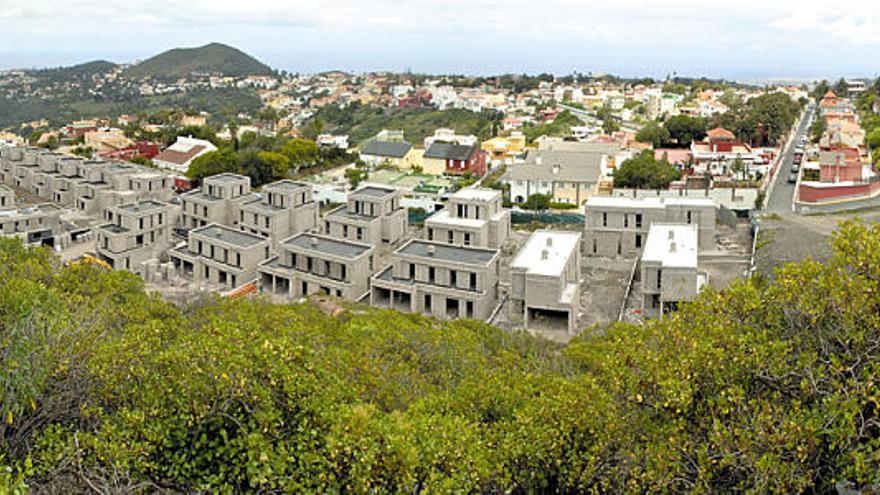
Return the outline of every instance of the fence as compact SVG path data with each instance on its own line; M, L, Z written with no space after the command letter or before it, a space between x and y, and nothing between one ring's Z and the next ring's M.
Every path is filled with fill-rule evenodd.
M531 212L520 210L515 210L511 212L511 224L528 224L532 223L555 224L584 224L585 220L584 214L572 213L536 212Z

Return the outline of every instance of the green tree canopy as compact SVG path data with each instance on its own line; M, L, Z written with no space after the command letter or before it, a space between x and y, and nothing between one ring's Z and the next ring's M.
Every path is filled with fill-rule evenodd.
M316 143L312 140L300 138L294 138L283 144L281 148L281 153L288 157L292 166L299 168L309 167L315 164L320 159L320 151Z
M636 135L636 140L643 143L649 143L655 148L660 148L670 141L671 135L666 127L656 122L649 122L639 130L639 131Z
M671 182L681 178L681 173L665 159L656 160L652 150L645 150L635 157L624 161L614 173L614 182L616 187L644 189L663 189L668 187Z
M187 176L192 179L199 180L209 176L227 172L240 173L239 161L235 152L229 148L222 148L207 153L194 159L191 163L187 171Z

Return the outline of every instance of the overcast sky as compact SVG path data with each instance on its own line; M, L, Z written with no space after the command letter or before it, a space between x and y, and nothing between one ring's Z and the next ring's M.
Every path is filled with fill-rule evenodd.
M509 72L609 72L626 76L677 74L733 78L874 76L880 73L880 5L876 0L734 0L720 3L703 0L279 0L0 0L0 68L58 66L99 59L125 63L175 47L194 46L216 41L236 46L274 67L301 73L337 69L357 71L380 70L490 74Z

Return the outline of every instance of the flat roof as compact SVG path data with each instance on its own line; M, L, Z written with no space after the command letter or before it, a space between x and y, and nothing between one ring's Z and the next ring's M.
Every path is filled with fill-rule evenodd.
M266 191L274 190L286 192L293 191L304 188L310 188L312 187L308 184L301 182L289 180L280 180L263 186L263 190Z
M428 217L425 222L427 224L436 224L453 227L474 228L480 228L488 221L483 219L473 219L453 218L449 210L447 209L443 209Z
M336 256L348 258L357 258L373 249L370 245L356 243L340 239L308 233L301 233L284 241L282 245L295 247L325 253Z
M648 235L642 257L643 261L659 262L664 267L673 267L696 268L698 263L698 234L697 225L652 223Z
M472 200L487 201L491 201L498 198L502 191L488 188L475 188L471 187L469 188L464 188L456 192L452 195L452 199Z
M587 208L592 207L618 207L641 208L663 208L666 206L710 206L715 207L715 202L709 198L666 197L646 197L636 198L616 196L598 196L594 195L589 198L586 203Z
M516 256L511 264L511 268L523 268L530 274L550 276L561 276L568 262L572 256L578 256L578 246L581 235L577 233L541 230L534 233Z
M395 254L442 260L443 261L470 264L486 265L496 257L499 251L495 249L480 248L464 246L458 246L415 239L396 250Z
M139 202L126 204L119 206L118 209L131 213L145 213L166 208L168 205L159 201L151 200L144 200Z
M40 214L53 214L62 212L62 208L52 203L45 203L36 205L23 207L15 209L5 210L0 211L0 216L7 218Z
M214 202L223 200L220 197L214 196L202 191L202 189L197 189L183 194L179 197L184 200L189 199L194 199Z
M252 247L265 242L269 241L264 238L217 224L211 224L191 231L191 234L196 234L243 247Z
M381 198L392 194L396 192L397 190L393 188L387 188L376 186L367 186L353 192L352 195L355 196L366 196L376 198Z
M223 173L211 176L205 178L204 181L217 182L224 182L231 183L229 182L247 181L249 177L242 175L230 173Z

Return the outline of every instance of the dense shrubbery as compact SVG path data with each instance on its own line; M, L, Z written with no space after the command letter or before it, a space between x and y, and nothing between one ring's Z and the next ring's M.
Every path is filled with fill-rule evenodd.
M880 481L880 393L880 295L880 227L848 226L835 238L835 257L826 265L807 261L781 269L773 283L759 279L738 283L725 292L708 292L673 316L641 326L614 325L601 335L587 335L562 349L522 334L510 334L474 321L447 322L354 306L339 317L328 316L309 305L274 305L258 300L228 302L212 299L180 308L145 293L137 277L87 266L61 266L45 251L24 249L14 241L0 240L0 380L2 384L0 460L11 468L0 479L10 489L25 479L32 488L68 494L91 491L322 492L639 492L770 492L827 491L840 481L864 487Z

